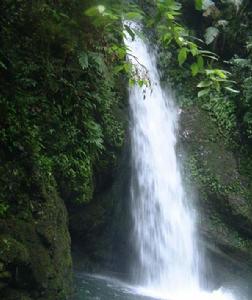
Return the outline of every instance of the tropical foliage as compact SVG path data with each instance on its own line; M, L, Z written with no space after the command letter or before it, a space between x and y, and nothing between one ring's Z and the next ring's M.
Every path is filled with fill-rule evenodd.
M25 1L6 1L1 2L2 17L0 22L2 29L0 54L1 92L0 102L2 115L1 122L1 155L3 162L0 169L1 177L5 187L1 195L0 213L4 214L8 209L10 203L17 202L22 206L31 184L27 178L42 178L47 189L55 185L67 201L89 201L97 184L94 179L94 174L102 173L115 164L117 154L124 140L122 111L125 85L124 79L126 75L131 84L149 85L147 72L139 72L139 62L130 55L126 58L127 49L123 42L126 33L133 39L140 34L137 29L132 29L126 21L142 22L145 29L157 38L160 50L168 57L170 52L175 57L181 73L190 71L194 88L198 90L198 96L203 98L204 105L228 132L235 132L238 124L242 135L249 140L252 136L251 69L252 30L251 19L251 3L247 1L225 1L197 0L193 2L169 0L149 0L145 2L139 0L138 4L127 2L102 1L92 2L78 0L67 3L63 1L44 1L35 3L31 6ZM196 23L189 20L186 14L193 15ZM235 30L239 25L240 31Z
M29 195L34 187L34 179L43 184L41 188L48 189L55 185L66 201L87 201L91 199L95 184L94 172L105 172L106 168L114 167L116 159L116 153L123 143L123 127L120 115L121 97L124 92L119 92L117 80L111 70L116 62L115 55L111 51L111 40L118 41L116 34L109 36L109 32L100 33L89 21L88 17L84 15L87 5L86 1L73 1L69 3L50 1L41 1L32 5L26 1L2 1L1 6L1 26L2 30L0 54L1 92L0 102L1 110L1 160L0 175L2 184L0 212L4 214L9 206L22 209L29 207Z

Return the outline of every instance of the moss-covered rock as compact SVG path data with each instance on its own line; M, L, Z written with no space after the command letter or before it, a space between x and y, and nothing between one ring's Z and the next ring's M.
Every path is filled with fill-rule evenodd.
M36 212L27 219L22 218L22 214L1 219L0 224L0 293L6 300L11 299L45 299L62 300L67 298L71 291L71 286L72 266L70 252L70 239L67 226L68 222L67 213L63 202L57 195L55 191L47 193L41 189L41 203L35 203L31 198L31 205L37 206Z
M214 258L214 262L218 261L214 268L216 268L215 277L221 282L230 280L230 272L232 269L232 275L237 274L245 276L251 276L252 258L252 196L248 177L243 176L241 170L241 166L239 162L239 154L232 152L230 146L226 142L219 130L218 124L212 119L208 112L200 108L198 104L182 109L181 116L180 141L185 154L184 167L184 174L185 182L188 188L194 186L197 191L197 205L199 209L199 232L210 257Z

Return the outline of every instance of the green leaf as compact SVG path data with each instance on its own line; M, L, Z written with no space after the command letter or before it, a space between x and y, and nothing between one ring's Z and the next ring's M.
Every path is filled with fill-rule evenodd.
M132 64L133 63L127 62L123 64L124 68L124 71L128 74L130 74L132 70L132 66L133 68Z
M168 20L174 20L175 18L173 14L168 12L166 15Z
M207 57L213 60L218 61L218 58L214 56L209 55L205 55L205 54L202 56Z
M191 66L191 71L193 76L196 76L197 75L199 71L198 64L197 63L193 63Z
M197 45L193 43L190 43L190 50L192 55L195 56L199 53L199 51Z
M172 34L170 32L166 32L168 33L165 33L162 37L163 42L167 44L169 44L172 40Z
M241 93L240 92L239 90L236 90L230 87L226 87L224 88L230 92L237 94Z
M140 87L143 87L144 83L144 81L142 80L138 80L137 82Z
M79 56L79 62L83 70L87 69L89 64L88 61L88 57L87 53L83 52L81 52Z
M200 53L203 54L207 54L212 55L218 57L218 55L211 51L204 50L200 50Z
M114 67L113 70L114 74L117 74L123 71L124 69L124 65L118 65Z
M210 91L209 87L208 89L204 89L198 92L198 96L199 98L204 96L208 94Z
M202 10L203 2L203 0L195 0L195 6L196 10L200 10L198 11Z
M199 50L199 53L204 57L208 57L215 60L218 60L218 55L210 51L204 50Z
M199 71L202 71L204 68L204 60L202 56L198 56L197 59L197 63Z
M130 78L129 80L129 84L132 88L136 83L136 81L134 79Z
M128 20L139 21L143 19L143 15L142 17L141 13L137 12L129 12L125 14L125 19Z
M227 74L226 76L227 72L223 70L216 69L214 70L216 75L217 75L222 79L226 79L227 78Z
M205 80L200 82L199 83L197 86L198 88L202 88L211 86L212 84L212 82L210 81Z
M206 69L205 72L206 70L206 75L211 77L212 75L213 77L217 75L219 78L223 79L227 79L227 74L230 74L230 72L224 70L218 69Z
M182 66L185 61L187 58L187 53L188 49L184 47L180 49L178 56L178 61L180 66Z

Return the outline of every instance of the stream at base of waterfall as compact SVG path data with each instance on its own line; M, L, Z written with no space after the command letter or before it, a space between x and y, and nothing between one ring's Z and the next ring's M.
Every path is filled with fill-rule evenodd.
M235 300L231 293L222 289L217 290L210 293L202 291L197 291L193 294L188 294L185 292L181 292L181 294L174 297L165 294L161 295L158 291L153 290L144 287L131 285L112 277L97 275L93 275L77 272L75 278L76 276L76 294L73 300ZM239 297L238 300L243 300L243 298Z

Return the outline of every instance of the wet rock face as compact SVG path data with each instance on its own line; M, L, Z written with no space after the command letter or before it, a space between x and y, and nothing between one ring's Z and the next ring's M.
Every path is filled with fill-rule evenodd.
M0 250L1 254L0 259L0 299L11 300L28 300L32 299L47 300L62 300L67 298L71 291L72 266L70 252L70 239L67 226L68 224L67 213L63 202L54 191L51 193L42 193L39 214L37 210L36 215L16 216L0 220ZM37 205L31 201L31 205Z
M130 237L131 223L129 186L130 184L130 155L129 140L126 138L124 147L118 160L118 165L116 170L111 170L113 180L107 185L107 189L102 191L97 191L93 200L89 203L81 205L69 207L69 228L72 240L72 246L75 269L82 271L83 269L89 272L102 272L105 268L106 272L116 272L116 276L127 275L129 267L129 263L133 251L131 247Z
M239 163L239 154L235 154L231 151L231 147L225 143L224 139L218 129L217 125L206 112L198 107L194 106L185 109L181 112L179 137L180 135L180 142L178 148L185 153L182 157L185 157L183 167L185 182L188 189L192 186L195 188L194 195L199 212L198 225L200 235L207 253L215 263L214 265L217 281L227 283L232 280L233 275L244 277L251 277L252 259L252 200L249 179L241 175L241 169Z

